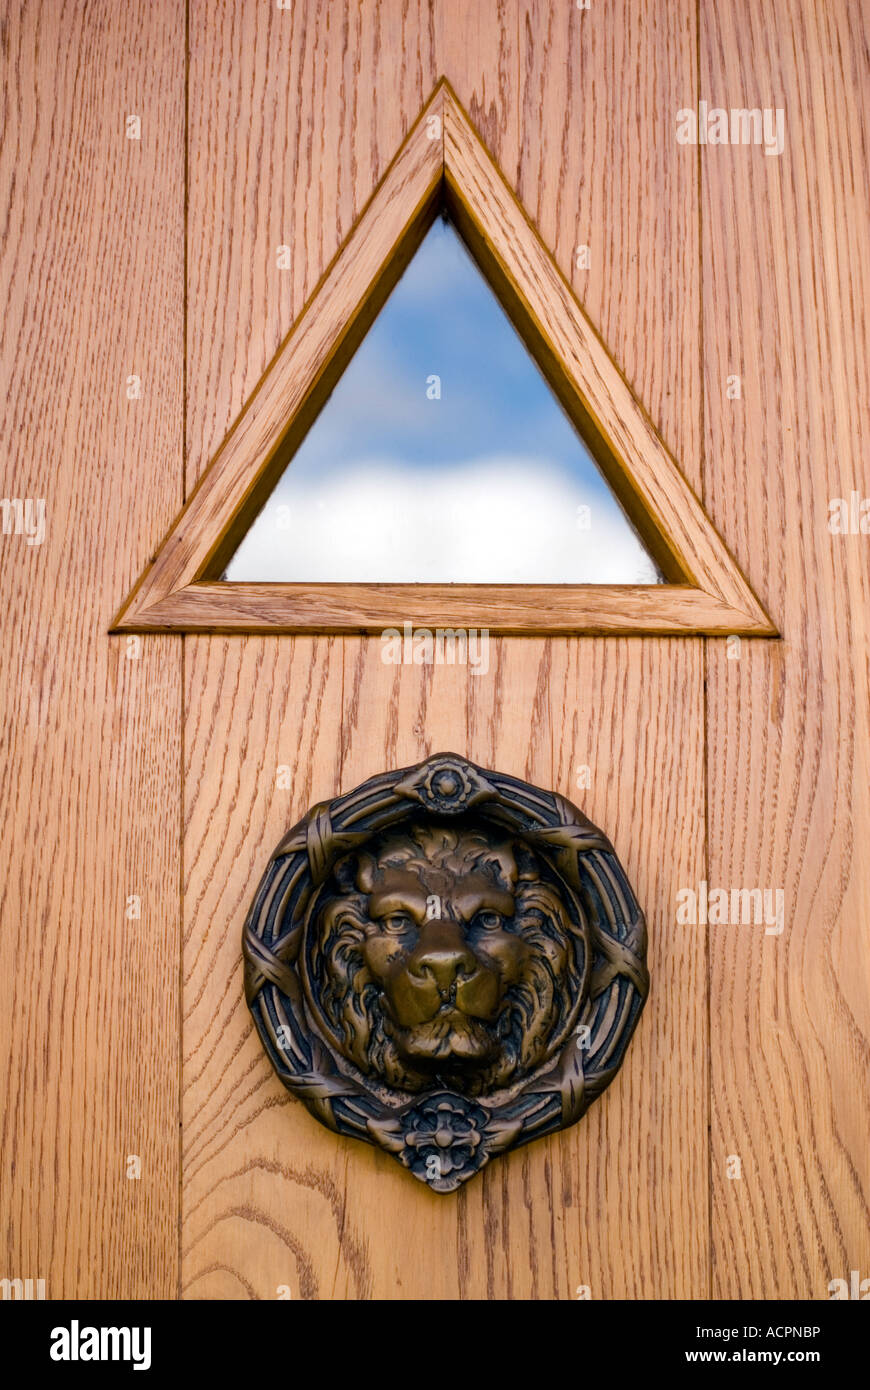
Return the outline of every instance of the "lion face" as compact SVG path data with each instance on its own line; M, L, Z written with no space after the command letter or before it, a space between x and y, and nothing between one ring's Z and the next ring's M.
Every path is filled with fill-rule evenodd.
M564 887L557 893L532 850L517 839L497 843L463 826L420 821L374 841L370 850L346 857L336 868L328 893L310 924L305 953L308 996L335 1046L351 1062L395 1089L418 1091L437 1082L474 1094L500 1089L540 1066L561 1046L579 1010L586 964L585 924L578 902L575 919L569 921Z

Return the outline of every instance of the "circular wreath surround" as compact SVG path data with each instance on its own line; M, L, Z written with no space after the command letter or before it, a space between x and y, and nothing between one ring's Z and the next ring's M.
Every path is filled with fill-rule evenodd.
M281 1081L327 1128L384 1148L436 1193L452 1192L499 1153L575 1123L618 1071L648 992L645 919L609 840L569 800L506 775L481 769L457 754L437 754L412 767L377 775L349 793L313 807L276 848L254 898L243 931L246 998L262 1042ZM422 817L442 822L457 817L526 844L545 864L580 914L584 947L580 989L570 1008L571 1027L560 1047L539 1068L505 1090L472 1097L437 1082L421 1093L395 1090L357 1069L335 1046L313 1012L303 977L306 931L321 889L339 862L383 834Z

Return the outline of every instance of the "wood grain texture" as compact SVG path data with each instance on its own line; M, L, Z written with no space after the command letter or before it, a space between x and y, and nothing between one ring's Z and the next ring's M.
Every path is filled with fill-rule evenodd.
M326 1135L273 1081L264 1087L276 1121L258 1113L239 1131L219 1133L219 1107L233 1082L217 1080L225 1064L222 1044L214 1060L214 1150L186 1182L185 1287L195 1296L241 1288L268 1297L291 1263L301 1265L296 1288L314 1296L449 1297L572 1297L577 1283L589 1282L597 1296L621 1292L704 1293L707 1285L706 1170L706 1078L688 1090L666 1065L674 1050L688 1056L703 1050L703 958L665 936L655 941L659 969L683 1001L676 1019L654 1021L649 1055L661 1082L651 1103L639 1047L636 1077L610 1093L577 1130L506 1158L449 1204L413 1183L384 1154ZM340 641L330 650L343 652L340 711L333 690L318 697L317 731L341 728L341 771L331 790L348 789L384 766L397 766L449 746L582 799L572 784L572 761L581 742L605 768L592 795L606 824L631 823L639 813L653 830L625 851L657 918L681 877L699 871L703 829L700 647L653 643L494 642L494 669L485 679L461 670L384 667L378 643L361 638ZM467 84L469 106L480 102L500 166L517 177L520 124L497 114L521 109L513 78L521 71L518 50L506 54L505 6L489 8L493 42L469 49L454 13L435 39L449 77ZM188 854L228 871L239 832L231 815L189 833ZM239 971L237 944L245 903L232 894L224 966L203 971L204 1000L217 988L239 998L226 981ZM201 699L239 649L236 642L196 640L203 666ZM632 1144L644 1145L657 1182L625 1202L625 1188L637 1187ZM232 1032L226 1042L230 1054L262 1069L253 1036ZM674 1239L672 1228L687 1190L705 1215ZM202 766L213 735L200 731L190 739L189 778ZM626 1137L609 1171L595 1160L603 1135ZM192 1072L184 1110L190 1116L211 1085ZM202 926L214 921L214 907L191 913L188 952ZM309 729L311 693L292 693L301 726ZM333 1227L339 1209L354 1252L342 1255ZM234 681L224 720L239 698L257 681ZM237 714L240 732L255 715L253 691ZM644 50L634 62L653 81L654 55ZM247 639L248 662L262 662L266 645ZM664 420L677 433L686 428L683 406ZM555 81L550 54L526 54L527 71L546 60ZM185 1053L197 1047L201 1023L186 1030ZM302 813L309 788L304 778L291 815ZM303 1176L293 1152L317 1155ZM250 1170L257 1172L256 1201L246 1206ZM673 1150L662 1158L661 1125ZM193 729L195 692L191 688L188 722ZM591 1213L602 1207L609 1213L606 1226ZM254 863L243 854L243 869L254 878ZM216 743L227 741L218 717ZM563 198L555 174L551 197ZM289 648L308 650L299 638Z
M334 795L342 779L346 686L352 687L342 639L185 638L190 654L186 724L186 901L184 973L184 1077L183 1296L274 1298L281 1283L297 1298L402 1296L401 1275L389 1267L379 1226L383 1202L355 1198L357 1153L361 1148L326 1132L276 1082L253 1029L242 993L241 930L250 894L280 836L316 799ZM223 314L257 328L242 335L237 350L190 362L191 478L199 474L364 206L435 82L434 39L428 5L356 4L303 4L269 15L238 0L224 24L205 3L191 6L190 247L213 239L232 250L234 271L228 285L214 281L191 298L190 339L207 338ZM292 289L275 304L274 246L293 245ZM222 71L232 93L228 110L215 104L207 77L212 71ZM266 257L269 269L253 279L246 272L251 243ZM240 207L248 210L253 242L232 237ZM226 1031L203 1038L219 1008L227 1020ZM292 768L290 790L275 785L278 765ZM231 114L238 102L249 103L241 126ZM205 151L215 145L224 154L213 168ZM259 150L272 150L267 174Z
M192 198L189 210L189 295L188 354L197 371L188 398L188 493L215 453L379 182L436 81L434 20L428 0L410 0L402 6L383 0L334 0L327 6L300 2L280 11L275 4L246 5L230 0L216 13L211 0L190 0L189 162ZM291 247L291 269L278 269L277 247ZM212 32L218 24L224 33L220 43Z
M868 1099L870 865L865 847L870 806L870 700L868 696L868 537L828 531L830 499L870 496L867 316L870 239L867 107L867 10L838 0L822 6L744 1L737 7L702 7L701 94L727 107L779 107L785 111L785 149L775 158L752 146L706 148L703 159L706 494L711 511L739 559L750 569L785 638L773 647L745 644L736 662L711 643L708 659L709 883L713 886L782 889L785 927L780 936L753 925L710 928L714 1295L827 1299L830 1279L870 1274ZM725 399L725 377L742 375L743 400ZM743 1162L740 1181L726 1177L727 1156Z
M46 543L0 538L0 578L8 677L0 694L0 802L10 861L0 894L4 1061L0 1070L0 1275L46 1278L49 1296L243 1298L415 1299L616 1297L827 1297L829 1279L870 1275L867 1066L870 776L870 574L866 536L829 533L829 499L868 496L868 129L856 94L867 82L867 16L845 0L703 7L620 3L584 12L539 0L299 0L292 6L190 0L187 229L184 224L184 5L158 0L143 18L73 1L17 6L0 31L6 86L0 177L10 207L1 254L4 495L47 499ZM440 75L445 74L663 439L784 636L782 643L745 642L736 661L716 639L644 637L494 637L489 670L384 666L378 640L361 635L143 637L138 656L107 625L316 288ZM432 1195L381 1152L328 1133L276 1081L243 1004L240 935L249 899L277 839L315 801L442 748L563 792L610 833L650 921L651 995L620 1076L577 1127L500 1159L453 1198ZM774 159L751 147L682 148L674 138L675 111L699 98L786 109L786 151ZM676 892L700 883L784 891L786 928L677 926ZM462 611L418 604L405 615L417 624ZM143 116L141 142L123 135L131 111ZM724 379L741 374L743 400L726 400ZM126 400L129 374L142 375L143 398ZM124 1175L129 1153L144 1160L139 1182ZM292 246L292 268L277 270L277 245ZM125 920L129 896L142 897L142 919ZM741 1158L741 1180L726 1178L727 1156ZM578 243L593 250L588 270L575 264ZM180 1266L178 1111L182 1121Z
M552 707L553 785L610 831L648 917L652 992L618 1080L567 1138L570 1157L554 1144L552 1205L567 1192L565 1254L571 1295L581 1283L596 1297L705 1298L710 1290L707 1142L707 995L703 932L690 940L674 931L672 905L677 888L702 876L704 863L703 647L699 640L553 640L545 683ZM700 483L700 378L696 353L699 294L696 181L662 138L660 108L680 105L695 88L695 6L687 2L638 16L635 6L604 14L532 3L522 6L522 147L518 194L564 273L697 491ZM579 269L574 251L583 243L593 250L589 269ZM589 768L591 788L577 790L577 768Z
M197 1298L274 1298L283 1284L298 1298L365 1297L371 1288L365 1223L345 1211L342 1176L347 1156L278 1084L256 1036L244 997L241 961L241 928L253 889L283 833L313 802L331 796L340 772L341 650L329 639L286 642L192 638L186 644L185 900L183 1062L183 1296Z
M553 642L550 678L556 757L553 785L580 803L596 824L606 825L649 921L651 993L620 1075L563 1146L553 1149L554 1193L568 1191L572 1210L566 1218L573 1284L588 1284L593 1298L707 1298L710 1291L708 1201L707 981L702 938L673 930L673 904L680 886L695 881L704 864L703 650L701 641L662 639L637 641ZM591 789L577 791L577 768L589 767Z
M372 318L385 293L380 285L413 227L419 228L442 177L441 138L430 138L427 116L441 120L441 94L438 90L416 120L365 211L329 266L290 334L235 420L216 454L116 623L118 629L125 627L125 614L146 613L201 577L211 563L220 575L217 552L223 547L231 549L230 528L242 524L242 514L250 518L263 498L262 487L274 482L315 418L319 404L334 384L339 358L345 358L355 337Z
M689 585L524 585L296 583L234 583L194 583L119 621L117 629L141 632L185 631L295 633L378 633L403 622L411 611L417 623L432 626L485 626L493 633L519 634L558 633L769 635L770 623L760 609L749 615L724 600Z
M150 539L172 520L182 496L183 271L184 4L160 0L147 15L106 3L9 5L3 22L4 116L0 169L5 211L0 266L3 318L2 490L7 497L46 499L45 543L29 546L22 536L3 535L0 568L6 674L0 697L0 804L8 863L0 891L0 1053L0 1219L2 1276L45 1279L48 1298L172 1298L177 1288L179 835L181 655L172 639L146 640L131 660L126 640L107 636L112 609L145 561ZM142 398L128 401L125 382L131 373L142 377ZM141 140L124 137L129 114L141 117ZM127 1158L141 1157L141 1178L127 1178ZM125 916L132 895L141 898L141 918Z
M679 577L700 587L704 593L733 608L735 623L742 623L740 630L770 634L774 630L705 514L649 416L571 291L570 285L532 225L513 192L502 179L461 108L448 91L444 104L444 158L446 179L457 203L460 225L473 245L483 252L507 300L533 328L539 359L569 412L588 422L592 438L602 441L600 452L609 460L608 479L664 570L674 566ZM652 591L650 604L661 591Z
M696 7L686 0L663 7L650 0L618 7L607 15L537 0L524 0L521 11L522 147L518 195L583 306L695 492L703 498L702 427L698 330L700 310L697 167L674 151L674 114L696 92ZM586 246L590 254L588 269L578 265L577 249Z
M359 218L246 403L115 623L118 631L370 631L401 620L409 603L426 610L430 622L487 624L496 632L689 632L772 635L776 632L646 413L573 295L571 289L444 77L440 80ZM234 584L218 582L226 561L301 440L436 210L436 194L442 184L458 224L565 407L598 458L613 488L670 583L648 587L592 585L536 586L336 584Z
M378 641L360 637L329 641L198 638L189 644L186 866L184 1290L190 1296L273 1296L278 1283L289 1283L296 1297L574 1297L577 1284L589 1284L595 1296L704 1296L709 1287L706 1070L695 1066L687 1085L687 1060L706 1057L704 950L659 926L678 883L701 875L703 859L703 689L700 642L493 639L491 673L481 678L459 668L384 667ZM412 762L440 747L552 786L581 802L613 832L650 914L653 960L659 977L681 1002L676 1015L657 1010L655 991L624 1074L576 1129L502 1159L449 1203L412 1181L384 1153L329 1135L271 1078L241 1004L239 940L248 895L281 831L317 797L349 789L381 768ZM542 147L520 119L537 87L546 87L556 110L577 76L564 37L535 46L548 29L518 6L486 5L463 17L453 6L435 29L428 80L444 71L482 123L508 181L519 179L521 149ZM696 440L698 398L674 399L666 385L656 400L657 424L679 450ZM637 41L613 90L654 86L663 50ZM679 38L683 17L676 15L662 42L677 86L693 82L694 41ZM620 345L638 376L656 375L660 344L636 342L628 307ZM315 94L305 92L297 108L279 108L315 161L318 141L304 136L321 118ZM618 222L620 181L590 150L576 177L583 186L604 177L610 217ZM675 219L686 188L668 164L648 219ZM545 218L571 201L549 145L539 209ZM191 376L191 414L211 415L199 394L230 400L226 363L213 379ZM192 46L215 50L202 69L219 68L226 35L203 10ZM233 71L240 87L262 84L266 109L286 100L278 58L272 78ZM677 272L694 290L685 322L697 324L697 239L682 248ZM266 769L285 760L296 768L291 796L257 789ZM190 191L193 225L213 216L211 185ZM596 770L587 796L573 785L581 748ZM636 314L651 313L648 281L632 280ZM311 276L317 275L321 230L309 221ZM350 81L333 119L346 122L356 84ZM413 25L391 35L406 54L416 42ZM207 96L192 87L191 130ZM227 1022L213 1043L207 1029L222 1008ZM256 118L244 139L256 148L264 139ZM229 198L207 239L233 217ZM235 372L256 380L256 353ZM363 180L348 201L358 208L369 192ZM248 320L260 310L247 301L232 312ZM205 301L192 312L207 321L217 309ZM406 617L424 622L432 610L412 607ZM412 120L423 92L408 100L406 119ZM323 177L337 177L324 155ZM280 754L293 736L293 757Z

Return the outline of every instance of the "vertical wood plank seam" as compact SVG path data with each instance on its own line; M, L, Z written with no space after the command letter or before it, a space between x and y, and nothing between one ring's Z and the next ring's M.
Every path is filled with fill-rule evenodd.
M518 198L520 194L520 171L523 166L523 53L521 53L521 44L523 44L523 23L520 18L520 0L514 0L514 19L516 19L516 31L514 31L514 41L517 45L517 84L514 90L514 104L517 108L517 161L511 185Z
M698 283L699 413L699 495L706 510L705 398L706 384L704 334L703 150L699 139L697 146L696 170L697 174ZM711 1298L713 1289L713 1206L712 1061L712 969L710 928L706 924L704 944L706 1000L707 1149L708 1153L707 1221L708 1225L707 1256L708 1280L706 1298ZM705 636L701 639L702 687L701 711L702 723L702 765L704 818L703 859L705 882L710 882L710 799L708 689L709 665L709 639ZM701 0L696 0L696 32L695 36L696 82L695 101L697 106L701 98Z
M189 98L190 76L190 0L185 0L184 116L183 189L183 293L182 322L183 341L182 364L182 504L187 502L188 439L187 434L188 394L188 370L187 353L188 331L188 233L189 211Z
M706 1297L711 1299L713 1288L713 1158L712 1111L712 969L710 928L708 923L705 927L705 951L707 1086L708 1207L708 1282ZM702 700L701 709L703 725L702 736L704 827L703 852L704 877L708 884L710 879L710 796L708 695L709 640L705 636L702 640L701 660L702 664Z
M183 1234L182 1227L184 1192L183 1062L184 1058L184 928L186 741L186 634L181 634L180 712L179 826L178 1008L178 1054L177 1119L178 1141L177 1248L177 1301L181 1301L183 1284L182 1256L183 1250ZM187 501L188 439L188 363L187 359L189 274L188 265L189 239L189 118L190 86L190 0L185 0L185 27L183 161L183 267L182 350L182 445L181 474L183 503Z
M698 335L700 372L699 379L699 434L698 438L699 456L699 471L698 492L702 506L706 509L705 438L704 298L703 231L703 175L702 166L703 148L699 139L696 147L698 251L699 290L698 295ZM696 104L701 100L701 46L700 37L701 15L701 0L696 0L696 25L695 46L696 68Z
M186 635L181 636L180 721L179 832L179 910L178 933L178 977L179 983L178 1006L178 1116L177 1120L178 1136L178 1184L177 1217L178 1248L177 1261L177 1301L182 1299L182 1223L184 1190L183 1181L184 1137L183 1112L184 1008L183 988L184 984L184 890L185 886L184 833L185 782L186 772Z

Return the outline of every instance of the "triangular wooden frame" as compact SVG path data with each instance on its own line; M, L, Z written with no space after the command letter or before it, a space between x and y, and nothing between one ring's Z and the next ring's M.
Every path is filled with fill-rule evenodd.
M478 136L446 80L441 79L375 191L113 624L113 631L312 632L367 632L411 620L415 625L487 627L491 632L774 634L775 628ZM279 476L431 223L442 200L562 403L591 444L605 474L669 582L654 586L554 585L225 583L216 578Z

